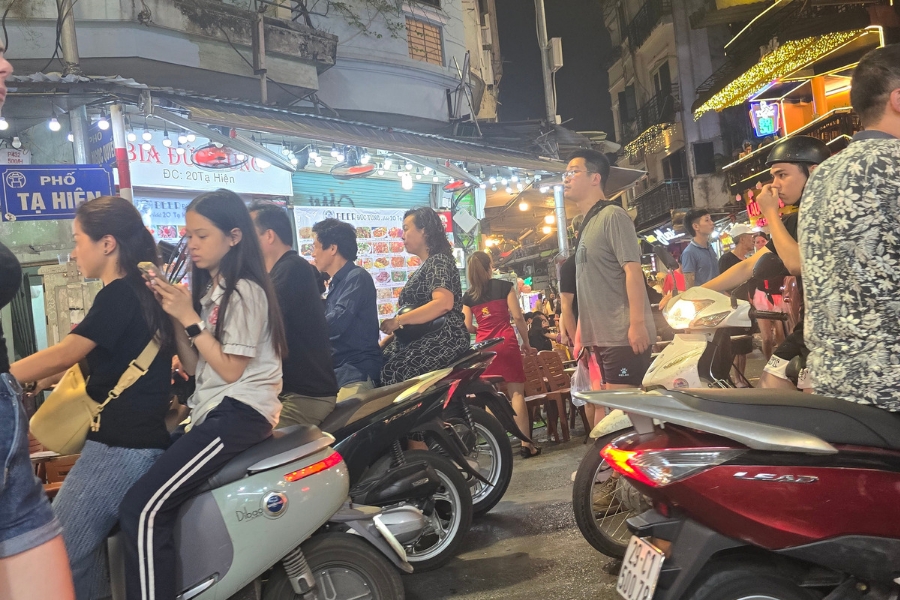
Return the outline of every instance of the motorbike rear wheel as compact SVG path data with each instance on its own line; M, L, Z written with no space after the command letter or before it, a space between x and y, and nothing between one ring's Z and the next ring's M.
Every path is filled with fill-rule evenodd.
M822 597L814 591L805 589L788 579L766 570L741 567L726 567L724 569L711 573L689 594L685 596L688 600L815 600Z
M424 510L427 524L425 532L413 543L405 546L408 562L413 565L415 572L429 571L442 566L456 555L470 527L472 519L472 498L467 484L456 464L443 456L434 452L422 450L406 450L404 454L407 463L425 461L434 469L441 481L438 491L423 503L417 503L418 507L431 510Z
M491 483L490 487L477 479L471 489L474 516L479 517L491 510L502 498L511 481L513 466L513 457L511 444L504 428L494 416L479 407L469 406L469 410L475 425L475 432L469 432L469 427L464 418L453 418L448 421L457 431L470 448L467 458L478 463L477 471ZM472 478L463 473L469 484L473 484Z
M399 573L383 555L366 541L354 535L345 533L331 533L315 536L302 545L302 550L314 575L318 589L318 597L339 600L403 600L405 593ZM301 596L294 592L283 566L279 565L273 572L266 585L263 600L302 600Z
M600 450L615 439L632 430L622 430L598 438L582 460L577 470L573 490L573 508L576 522L583 536L598 551L613 558L623 558L631 537L626 520L649 509L651 504L623 477L612 478L614 471L600 455Z

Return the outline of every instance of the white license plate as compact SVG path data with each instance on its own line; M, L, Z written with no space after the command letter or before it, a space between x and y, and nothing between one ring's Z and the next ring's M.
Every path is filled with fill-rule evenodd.
M624 557L616 588L619 595L629 600L648 600L652 599L665 557L662 551L637 536L631 538Z

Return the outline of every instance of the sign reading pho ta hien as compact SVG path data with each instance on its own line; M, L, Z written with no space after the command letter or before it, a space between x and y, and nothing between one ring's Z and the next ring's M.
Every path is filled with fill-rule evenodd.
M96 165L71 165L59 166L18 165L14 166L0 166L0 183L2 187L2 221L73 219L79 205L83 202L114 193L114 181L111 169Z

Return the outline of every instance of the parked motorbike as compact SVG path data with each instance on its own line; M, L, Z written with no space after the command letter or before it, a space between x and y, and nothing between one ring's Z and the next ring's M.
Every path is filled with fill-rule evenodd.
M181 599L283 600L348 599L364 597L391 600L404 597L402 582L392 563L411 571L397 540L381 523L382 511L378 508L348 505L349 471L340 454L330 447L335 438L312 426L297 426L275 431L269 439L242 452L212 476L194 497L181 507L175 532L178 560L174 574ZM123 542L121 531L109 539L109 553L112 599L125 599ZM262 579L267 573L267 581L263 592Z
M674 339L652 362L642 382L643 389L732 388L731 369L734 357L731 347L732 335L750 335L754 319L761 318L785 321L788 317L786 313L758 311L748 302L703 288L694 287L674 298L663 312L668 323L677 332ZM618 437L633 430L629 416L619 410L612 410L589 435L596 440L579 465L573 489L573 508L578 526L587 541L600 552L616 558L623 558L631 536L625 521L649 509L649 501L631 485L629 480L615 476L599 451Z
M321 425L323 429L333 433L338 441L335 446L348 465L350 478L350 496L354 502L381 507L383 511L380 520L402 545L408 561L419 571L427 571L443 565L455 555L470 526L472 517L472 498L462 472L484 483L488 482L469 465L462 451L464 447L455 430L441 418L442 409L458 383L450 367L393 385L373 390L341 402ZM410 435L421 437L431 450L404 449Z
M459 382L443 413L444 420L453 426L464 445L463 453L468 461L490 483L485 483L470 476L467 481L471 487L474 515L481 516L493 508L503 496L511 480L513 467L512 447L507 432L530 443L530 438L520 431L515 421L515 413L508 398L497 387L502 380L500 376L483 376L495 354L486 350L504 341L503 338L493 338L475 344L452 365L453 375Z
M875 407L800 392L763 389L690 389L678 390L590 392L579 395L587 401L627 411L637 431L617 439L600 451L608 464L653 502L653 509L627 521L634 535L627 549L617 588L625 598L720 600L762 598L774 600L837 599L881 600L900 596L897 573L900 526L895 516L900 487L900 418Z

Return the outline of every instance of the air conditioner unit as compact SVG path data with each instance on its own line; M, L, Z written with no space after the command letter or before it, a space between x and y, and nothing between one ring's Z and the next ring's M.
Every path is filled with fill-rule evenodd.
M563 62L562 43L561 38L555 37L550 39L550 46L549 50L550 54L549 61L551 72L555 72L563 67Z

